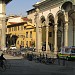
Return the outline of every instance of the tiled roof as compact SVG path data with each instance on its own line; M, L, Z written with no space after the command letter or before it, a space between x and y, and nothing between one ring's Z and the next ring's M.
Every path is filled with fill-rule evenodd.
M26 17L21 18L25 21L26 21L30 20Z

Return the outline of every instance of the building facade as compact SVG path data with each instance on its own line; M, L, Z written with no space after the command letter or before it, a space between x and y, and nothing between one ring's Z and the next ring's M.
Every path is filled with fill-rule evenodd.
M8 47L12 45L16 45L17 48L19 48L23 46L24 47L35 47L36 42L35 44L36 40L35 37L36 39L36 34L35 29L36 29L32 23L31 19L29 19L26 17L15 16L11 16L8 18L7 25L7 34L6 32L7 36L7 39L6 37L7 44L6 42L7 46Z
M42 43L45 42L46 42L46 51L44 52L48 53L52 51L50 50L53 50L55 55L56 55L58 51L60 48L60 47L67 46L75 46L75 0L40 0L42 1L38 2L37 3L33 5L36 9L35 17L36 25L36 46L37 52L42 52ZM49 47L51 48L48 48Z

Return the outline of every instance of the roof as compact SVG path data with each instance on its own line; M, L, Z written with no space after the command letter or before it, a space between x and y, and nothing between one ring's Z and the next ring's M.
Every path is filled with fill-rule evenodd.
M13 0L4 0L6 5L8 3Z
M25 21L29 21L30 20L26 17L21 18Z
M25 22L8 22L12 25L13 24L20 24Z
M8 22L11 23L6 26L8 27L16 25L24 24L26 22Z

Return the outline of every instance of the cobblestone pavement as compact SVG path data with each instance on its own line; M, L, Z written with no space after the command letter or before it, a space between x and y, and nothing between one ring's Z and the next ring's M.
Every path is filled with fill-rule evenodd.
M33 61L29 61L24 59L21 58L23 57L15 57L7 55L4 56L7 58L7 62L8 60L11 64L11 65L10 69L7 69L3 72L0 71L0 75L75 75L75 62L66 61L66 65L64 66L62 66L62 62L59 66L57 63L48 65L41 63L37 63Z

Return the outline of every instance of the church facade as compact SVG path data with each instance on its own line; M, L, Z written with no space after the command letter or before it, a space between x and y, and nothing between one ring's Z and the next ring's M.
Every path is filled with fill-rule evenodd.
M44 42L46 45L46 51L44 52L48 53L52 51L55 53L53 54L57 54L58 50L63 46L75 46L75 0L40 0L42 1L35 3L37 4L32 5L36 8L35 18L36 28L36 49L38 52L42 52L42 46Z

